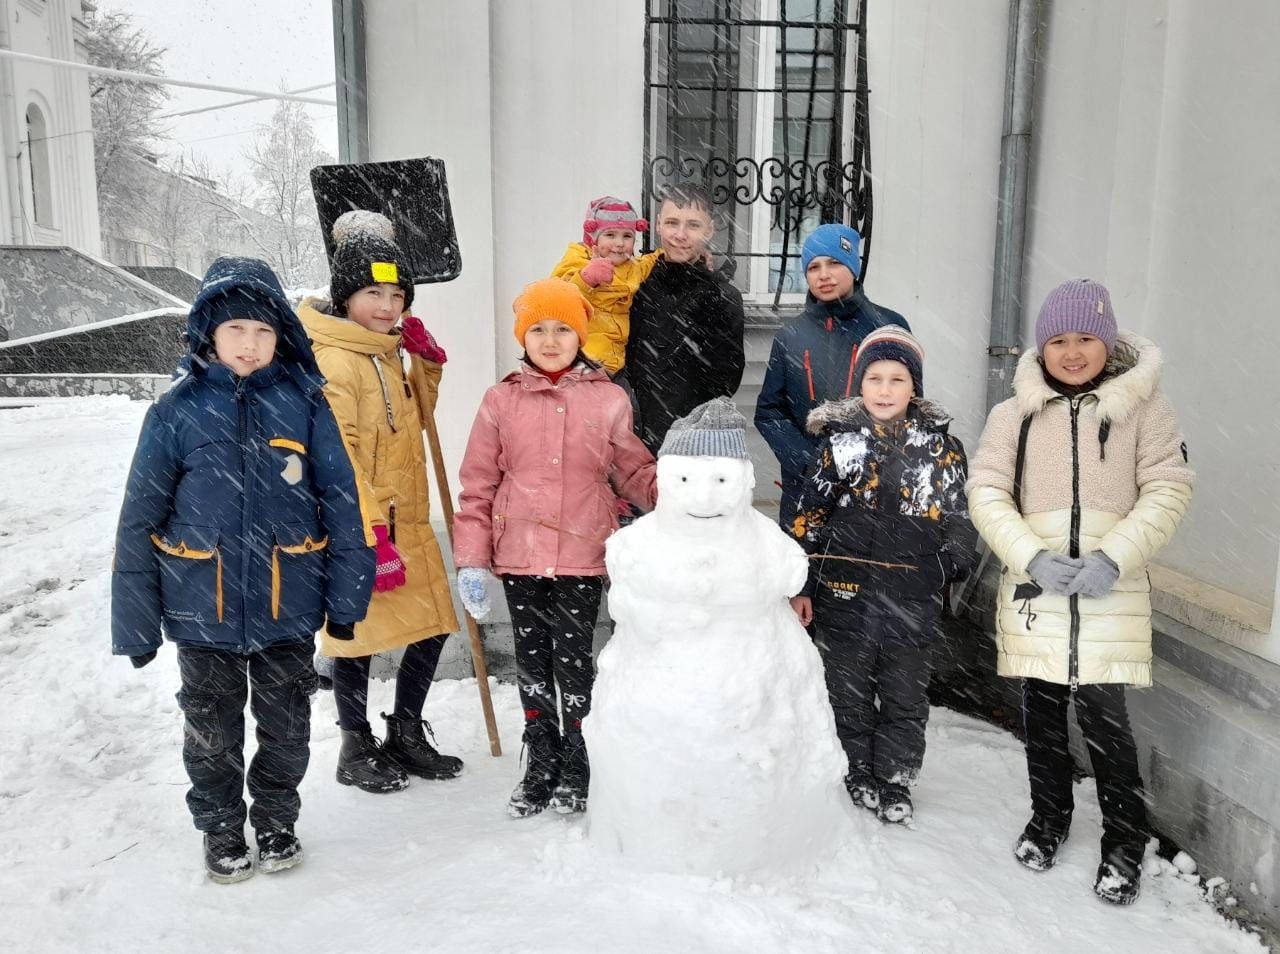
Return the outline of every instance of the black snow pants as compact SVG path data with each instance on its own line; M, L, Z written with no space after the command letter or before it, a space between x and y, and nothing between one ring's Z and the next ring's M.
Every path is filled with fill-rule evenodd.
M309 761L311 697L317 686L312 660L314 641L311 635L246 656L237 652L179 645L178 658L182 687L176 697L185 717L183 761L192 785L186 798L197 830L208 832L243 827L247 816L257 831L296 823L300 808L298 790ZM246 779L244 754L246 701L250 704L256 724L258 747L246 776L253 805L247 812L243 795Z
M1136 849L1140 856L1149 832L1136 746L1128 719L1123 685L1115 684L1080 685L1075 693L1076 713L1093 768L1103 819L1102 857L1106 857L1114 848ZM1072 694L1068 686L1028 678L1023 680L1023 709L1027 760L1033 812L1068 823L1074 807L1072 788L1074 763L1068 747L1068 707Z
M577 733L589 709L594 678L593 637L605 578L598 576L570 576L552 577L505 575L503 584L513 626L519 691L527 725L548 721L557 723L557 708L562 715L565 733Z
M823 659L826 681L840 742L848 757L851 776L869 776L880 782L909 785L916 780L923 762L929 707L927 693L931 672L931 655L939 609L936 600L877 601L873 596L856 605L821 588L814 600L814 641Z
M425 638L407 646L401 658L396 677L394 716L413 723L421 720L424 706L448 635ZM356 657L339 657L334 660L334 695L339 717L338 724L343 730L358 731L368 727L367 712L371 656Z

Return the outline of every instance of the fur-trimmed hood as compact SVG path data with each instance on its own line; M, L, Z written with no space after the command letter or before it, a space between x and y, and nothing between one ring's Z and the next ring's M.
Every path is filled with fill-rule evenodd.
M806 432L816 436L822 436L859 427L872 427L876 423L866 411L861 397L832 401L827 401L812 409L806 419ZM910 403L907 419L926 430L947 433L952 418L940 405L925 399L913 399Z
M1130 332L1121 332L1106 365L1107 378L1092 392L1097 400L1097 414L1100 419L1121 422L1127 419L1152 397L1159 385L1163 363L1162 352L1153 342ZM1014 375L1013 390L1019 413L1023 417L1039 413L1053 399L1063 396L1046 381L1038 353L1028 349L1020 358Z

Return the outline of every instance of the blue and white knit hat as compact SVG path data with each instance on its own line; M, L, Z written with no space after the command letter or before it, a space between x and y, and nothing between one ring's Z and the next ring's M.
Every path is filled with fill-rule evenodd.
M804 241L801 254L802 268L806 271L814 258L824 256L829 257L849 268L856 279L860 278L861 262L859 253L860 235L854 228L838 223L830 223L817 227Z
M657 454L659 458L668 455L749 459L745 439L747 422L732 400L726 397L719 397L706 402L672 424Z

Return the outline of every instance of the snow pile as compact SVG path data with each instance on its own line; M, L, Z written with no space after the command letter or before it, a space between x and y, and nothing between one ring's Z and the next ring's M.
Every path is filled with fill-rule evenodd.
M793 872L812 867L850 834L852 809L842 783L847 764L837 738L819 655L786 601L803 586L808 562L800 547L750 505L754 476L749 460L663 456L658 465L658 509L611 537L607 550L614 635L600 656L592 712L583 724L593 771L588 819L590 839L647 868L717 875L758 871Z
M494 704L507 754L490 758L474 680L446 681L432 688L426 711L442 749L466 759L464 775L448 783L419 782L395 796L371 796L334 782L338 737L331 694L315 697L311 767L301 789L305 862L294 870L220 887L203 877L199 840L185 808L176 658L171 644L143 671L108 655L108 572L120 496L145 404L103 397L67 399L0 413L0 684L7 724L0 740L0 951L143 954L199 951L346 954L355 951L430 951L434 954L675 954L943 952L1006 954L1156 950L1164 954L1261 954L1263 946L1221 919L1169 861L1166 876L1144 878L1142 895L1132 908L1111 909L1092 895L1101 829L1093 784L1077 787L1073 830L1052 872L1029 874L1010 855L1029 810L1024 758L1016 738L945 710L934 710L928 728L929 758L916 790L917 830L883 826L865 811L831 834L834 856L814 874L785 877L765 867L733 879L641 871L598 847L581 815L507 819L506 798L521 774L518 737L522 718L514 686L494 685ZM391 711L394 686L374 681L369 712ZM735 680L737 655L701 674L707 682Z

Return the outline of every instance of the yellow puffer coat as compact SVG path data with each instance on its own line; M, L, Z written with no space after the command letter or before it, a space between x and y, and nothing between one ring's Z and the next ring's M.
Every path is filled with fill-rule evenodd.
M313 345L316 358L326 381L325 392L350 451L368 521L387 526L406 567L406 585L389 592L375 593L364 621L355 626L355 640L342 641L323 635L321 650L327 656L357 657L394 649L431 636L446 635L458 629L444 563L430 521L427 461L423 440L423 418L434 411L442 367L414 355L407 378L399 351L400 334L380 334L327 314L327 303L307 300L298 311Z
M603 365L612 376L624 367L629 329L629 312L633 298L640 285L650 274L662 252L653 252L614 267L614 277L610 283L593 287L581 280L581 271L591 260L591 250L583 243L571 243L550 276L567 280L575 285L593 307L593 315L588 324L588 337L583 349L587 356Z

